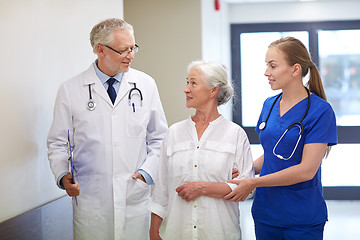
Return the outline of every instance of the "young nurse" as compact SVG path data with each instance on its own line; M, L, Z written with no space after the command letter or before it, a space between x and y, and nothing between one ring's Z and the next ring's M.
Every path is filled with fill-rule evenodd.
M337 144L337 133L335 115L333 109L327 101L318 69L314 65L306 48L302 42L292 37L286 37L271 43L266 54L266 61L267 67L265 73L272 90L282 89L282 93L269 98L265 101L256 127L264 153L254 163L255 173L261 175L256 178L229 181L238 184L237 188L223 199L235 201L243 201L250 192L256 188L252 209L255 226L256 240L286 240L290 239L303 240L314 240L323 239L324 226L327 219L327 208L322 194L321 171L321 163L323 158L327 156L331 146ZM310 70L309 82L304 87L303 79Z

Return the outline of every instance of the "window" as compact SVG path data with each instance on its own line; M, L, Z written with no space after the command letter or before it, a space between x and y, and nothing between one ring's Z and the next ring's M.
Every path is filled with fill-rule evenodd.
M260 148L258 134L254 131L264 100L268 97L278 93L271 90L264 75L265 67L265 54L269 44L276 39L290 35L299 39L308 47L314 62L318 67L321 75L328 100L333 107L337 118L338 130L338 141L341 147L333 151L323 163L323 174L324 194L329 199L360 199L360 180L354 180L347 171L338 171L343 167L350 167L359 168L360 164L353 155L360 143L360 46L357 41L360 37L360 21L331 21L325 22L277 23L255 24L231 24L232 65L232 78L234 82L235 95L233 107L233 121L242 126L247 133L253 148Z

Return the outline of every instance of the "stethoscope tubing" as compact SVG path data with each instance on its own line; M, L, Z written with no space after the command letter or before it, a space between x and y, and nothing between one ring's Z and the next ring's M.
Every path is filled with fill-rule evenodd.
M308 95L308 99L306 111L304 113L299 122L294 122L287 127L287 128L279 139L275 145L273 149L273 154L277 157L283 160L288 160L292 157L296 150L300 140L303 134L304 128L303 124L302 123L303 119L306 117L310 107L310 91L305 87L306 90ZM276 148L281 140L290 129L296 125L299 129L299 137L293 150L290 156L286 158L275 152ZM282 93L280 93L272 104L270 108L269 112L265 120L259 124L259 130L264 130L267 122L274 106L277 101L282 95Z
M89 94L89 100L87 104L87 108L90 112L91 111L95 110L96 106L96 104L94 100L92 98L92 94L91 85L95 84L93 82L92 84L88 84ZM132 83L134 84L134 87L130 89L128 96L129 105L131 105L131 101L132 93L133 91L137 91L139 93L140 97L140 106L142 106L143 98L143 97L142 93L140 89L136 87L136 83Z

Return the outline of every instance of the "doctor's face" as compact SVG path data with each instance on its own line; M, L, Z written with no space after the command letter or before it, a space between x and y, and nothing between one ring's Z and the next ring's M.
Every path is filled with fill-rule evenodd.
M203 74L200 70L196 69L191 69L188 74L187 78L187 85L184 90L184 92L186 95L186 106L189 108L193 108L198 110L203 108L204 107L209 103L211 96L211 89L208 85L208 84L204 78Z
M264 75L267 77L272 90L274 90L286 88L286 86L292 82L292 75L294 68L294 66L289 66L286 56L281 50L276 47L270 47L267 52L265 61L267 66Z
M113 40L112 44L104 45L99 45L100 50L98 56L98 66L101 71L110 76L113 76L119 73L127 72L129 70L131 63L134 58L134 51L129 51L135 47L135 39L132 33L127 31L114 31Z

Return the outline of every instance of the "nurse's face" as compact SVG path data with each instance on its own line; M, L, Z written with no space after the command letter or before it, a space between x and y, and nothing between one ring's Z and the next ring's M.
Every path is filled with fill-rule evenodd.
M270 47L267 52L265 61L267 66L266 65L266 70L264 74L267 77L272 90L283 89L287 87L292 82L293 76L294 66L289 66L285 54L280 50L276 47Z
M118 73L128 72L131 63L134 58L134 52L127 53L129 52L125 50L129 50L135 47L135 39L132 33L127 31L114 31L114 39L112 43L107 46L115 49L113 50L105 46L99 44L98 49L99 54L98 55L98 66L101 71L110 76L114 76ZM118 52L121 52L124 51L121 55ZM117 53L114 50L118 51Z
M187 78L187 85L184 90L184 92L186 95L186 106L189 108L194 108L198 110L202 109L209 103L211 96L212 91L211 90L203 76L202 72L197 69L191 69L188 74Z

